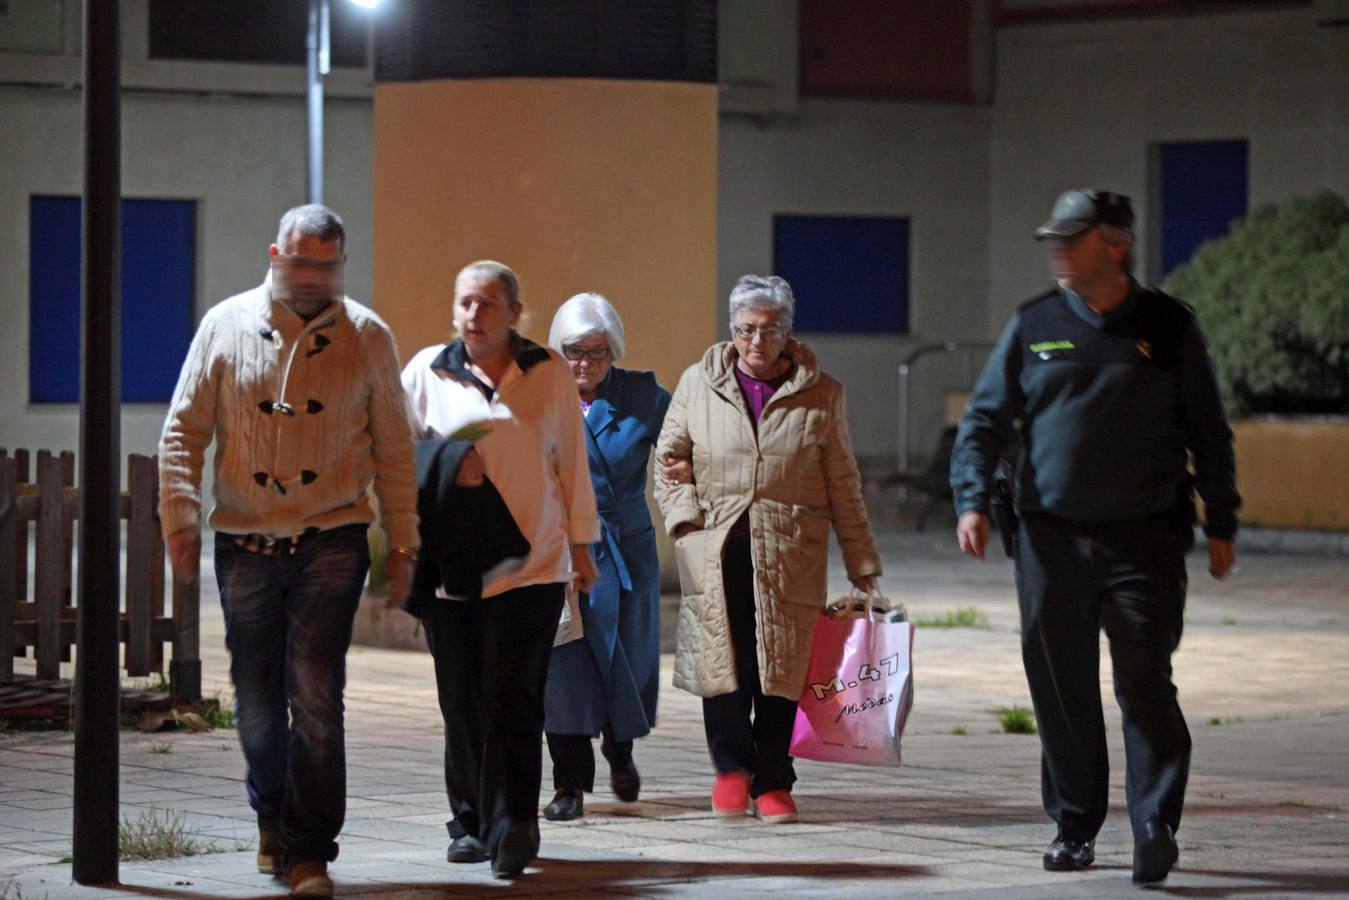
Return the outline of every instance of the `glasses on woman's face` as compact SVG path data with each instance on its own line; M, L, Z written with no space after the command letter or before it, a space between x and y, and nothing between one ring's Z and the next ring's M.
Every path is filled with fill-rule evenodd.
M758 327L750 325L741 325L737 324L732 326L732 331L734 335L748 342L753 342L756 336L769 343L779 340L784 334L783 330L776 326Z
M576 347L564 347L562 352L565 358L570 361L579 361L583 359L588 359L594 361L601 361L607 359L610 355L610 348L606 346L587 349Z

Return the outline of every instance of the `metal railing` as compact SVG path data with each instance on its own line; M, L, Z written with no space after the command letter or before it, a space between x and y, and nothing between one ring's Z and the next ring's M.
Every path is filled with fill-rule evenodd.
M993 348L994 344L987 342L948 341L920 346L911 352L898 367L899 404L898 409L898 470L902 475L910 472L911 449L910 444L911 433L910 398L911 384L910 378L914 365L926 357L956 353L961 355L963 389L967 390L973 387L978 375L976 368L976 354L985 354Z

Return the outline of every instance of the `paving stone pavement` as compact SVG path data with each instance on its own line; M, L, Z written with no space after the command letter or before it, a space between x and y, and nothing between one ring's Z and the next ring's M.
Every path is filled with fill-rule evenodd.
M1123 801L1123 759L1117 712L1107 714L1114 780L1110 816L1098 840L1096 867L1078 875L1044 872L1039 857L1054 831L1040 808L1036 737L999 733L998 710L1030 703L1019 660L1015 598L1007 561L966 562L943 531L882 533L886 592L904 601L918 625L914 654L916 702L905 738L903 767L885 769L798 762L801 824L781 826L714 818L707 799L711 779L697 699L668 687L671 656L665 656L660 725L636 750L644 781L639 803L618 804L604 786L588 798L584 820L542 824L542 856L518 882L493 881L485 865L447 865L440 723L428 654L353 647L348 688L349 803L340 859L330 868L341 897L419 898L481 896L766 897L986 896L1028 898L1138 896L1130 884L1131 844ZM1189 898L1349 896L1349 558L1247 553L1231 580L1213 583L1195 553L1184 641L1175 659L1176 679L1195 743L1179 865L1160 892ZM234 732L122 734L120 798L125 817L152 809L180 813L209 854L121 865L119 886L90 888L70 883L72 741L70 734L19 732L0 735L0 897L283 897L285 886L253 869L254 825L242 784L243 764ZM205 689L230 697L218 604L208 589L202 606ZM985 617L982 627L942 629L922 623L970 607ZM1107 710L1115 711L1107 662L1101 676ZM835 558L833 590L847 588Z

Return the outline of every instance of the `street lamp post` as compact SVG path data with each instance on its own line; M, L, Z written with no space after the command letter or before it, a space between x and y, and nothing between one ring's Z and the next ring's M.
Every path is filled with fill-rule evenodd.
M307 167L306 178L308 203L319 204L323 203L323 176L324 100L323 79L331 70L330 35L330 13L328 0L309 0L308 21L306 42L307 60ZM349 0L356 5L371 10L377 5L378 0Z
M308 23L306 43L307 59L307 139L308 143L307 166L307 203L321 204L323 200L323 134L324 130L323 111L323 77L330 70L329 21L329 8L327 0L309 0Z

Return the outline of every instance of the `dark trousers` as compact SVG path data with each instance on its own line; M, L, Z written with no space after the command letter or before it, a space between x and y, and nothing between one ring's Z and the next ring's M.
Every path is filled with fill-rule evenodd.
M1042 744L1042 791L1044 807L1064 838L1077 841L1093 840L1106 817L1109 765L1099 684L1099 635L1103 626L1110 646L1115 694L1121 710L1126 759L1126 797L1134 831L1155 817L1179 829L1192 742L1172 682L1171 657L1181 638L1187 580L1184 555L1192 540L1189 526L1173 517L1080 524L1037 513L1023 517L1017 536L1016 570L1021 619L1022 653Z
M369 565L367 525L337 527L299 540L295 553L261 554L236 545L233 535L216 533L214 555L237 707L237 731L247 763L246 789L261 830L281 832L285 867L298 860L334 860L338 853L336 841L344 820L346 786L344 712L345 657L351 640L353 622Z
M553 765L554 786L556 790L568 789L572 790L593 791L595 768L595 759L590 735L556 734L548 733L546 737ZM633 741L614 742L612 727L607 721L602 730L601 751L612 769L622 769L632 765Z
M452 838L475 834L494 856L505 831L515 823L531 826L537 848L538 798L541 784L544 695L548 664L564 597L563 584L531 585L481 600L432 600L425 621L428 643L434 658L439 702L445 726L445 779L453 819L447 825Z
M703 699L704 723L710 755L718 773L741 771L751 774L751 797L757 797L772 790L790 790L796 778L789 750L797 705L796 700L764 694L761 688L757 654L756 615L754 592L754 574L749 537L727 539L723 555L724 590L735 659L737 689L733 692Z

